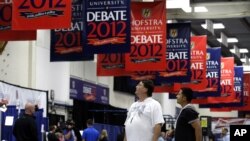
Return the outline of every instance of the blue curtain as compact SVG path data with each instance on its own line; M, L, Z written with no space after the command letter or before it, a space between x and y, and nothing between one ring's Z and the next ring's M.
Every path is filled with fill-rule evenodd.
M123 127L121 126L117 126L113 125L103 124L95 123L94 126L95 130L96 128L101 134L102 129L106 129L108 133L109 139L108 137L109 141L116 141L117 139L117 135L118 137L119 133L120 135Z
M37 127L38 137L39 141L42 141L43 137L41 132L41 128L43 123L43 109L39 109L39 110L35 112L36 121Z
M18 113L18 110L17 112L16 106L7 106L7 110L6 112L2 112L1 127L2 131L1 129L1 140L14 141L15 141L15 139L12 133L13 127L13 125L11 126L6 126L5 124L6 116L13 116L14 118L13 123L14 125L14 123L18 116L17 117Z

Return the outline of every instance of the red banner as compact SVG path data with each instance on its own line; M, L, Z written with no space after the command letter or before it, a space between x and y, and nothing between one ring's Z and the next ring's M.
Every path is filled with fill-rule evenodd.
M13 7L12 14L13 18L12 23L12 29L17 30L25 30L46 29L67 28L69 28L71 24L71 0L19 0L14 0L13 3Z
M0 13L1 11L0 20L0 40L3 41L8 41L25 40L36 40L36 31L15 31L11 30L12 12L12 4L2 4L1 2L0 7Z
M243 86L244 88L243 97L244 95L243 100L243 106L241 107L235 107L230 109L241 111L250 111L250 99L249 95L250 89L250 73L246 73L245 75L244 73L244 79L243 79L244 81Z
M130 53L126 54L125 67L126 71L158 71L166 69L166 10L165 6L166 6L165 0L163 1L149 2L145 3L141 2L131 2L131 49Z
M207 84L206 81L206 51L207 37L205 36L194 36L192 37L191 38L191 73L192 71L191 82L189 83L183 83L185 84L178 83L174 83L174 87L175 91L179 91L181 87L187 87L191 88L195 91L205 89Z
M229 57L225 58L221 58L221 80L220 84L221 88L221 96L219 97L208 97L208 103L230 103L234 102L236 95L235 97L234 84L234 58L232 57Z
M113 54L98 54L97 57L97 76L123 76L127 74L125 71L125 55L121 53L115 53Z

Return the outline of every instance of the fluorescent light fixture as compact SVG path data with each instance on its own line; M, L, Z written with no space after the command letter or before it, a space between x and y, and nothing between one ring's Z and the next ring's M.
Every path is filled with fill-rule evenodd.
M221 23L214 23L213 26L214 29L224 29L226 27ZM201 26L205 29L207 29L207 24L202 24Z
M227 41L229 43L237 43L238 41L238 39L236 38L228 38ZM222 39L220 38L216 39L220 42L222 42Z
M249 52L248 49L239 49L239 52L242 53L248 53ZM231 54L232 53L235 53L235 49L230 49Z
M198 7L194 7L194 12L198 12L196 13L201 12L208 12L208 9L204 6L196 6Z
M248 53L248 49L240 49L239 52L242 53Z
M191 13L192 11L192 7L182 7L182 10L187 13Z
M190 7L190 0L166 0L166 8L169 9L182 8L186 7Z
M246 58L241 58L241 60L240 58L241 62L246 62Z
M230 49L231 54L232 53L235 53L235 49Z
M246 63L246 58L242 58L240 59L241 61L242 62ZM249 60L250 62L250 59L248 59Z

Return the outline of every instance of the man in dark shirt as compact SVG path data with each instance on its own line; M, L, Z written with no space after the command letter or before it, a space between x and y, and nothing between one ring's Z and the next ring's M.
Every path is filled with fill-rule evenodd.
M181 88L181 89L177 95L177 103L181 105L182 107L182 108L177 118L176 122L175 137L175 141L202 141L202 135L200 123L198 116L199 114L195 109L190 103L191 103L193 93L192 89L188 88Z
M30 103L27 103L25 106L25 112L21 117L17 119L14 125L13 133L16 139L16 141L38 141L38 134L36 125L35 118L33 115L35 112L35 105Z

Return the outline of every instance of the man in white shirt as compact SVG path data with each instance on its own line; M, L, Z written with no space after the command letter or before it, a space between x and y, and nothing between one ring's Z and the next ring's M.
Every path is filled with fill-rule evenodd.
M160 103L155 100L151 97L154 89L154 85L152 81L150 80L143 80L136 86L136 90L135 93L139 100L132 104L128 111L127 118L125 122L125 136L124 141L157 141L159 136L160 136L161 131L161 127L164 122L163 116L162 113L162 109Z
M222 141L230 141L230 136L227 128L222 128Z

